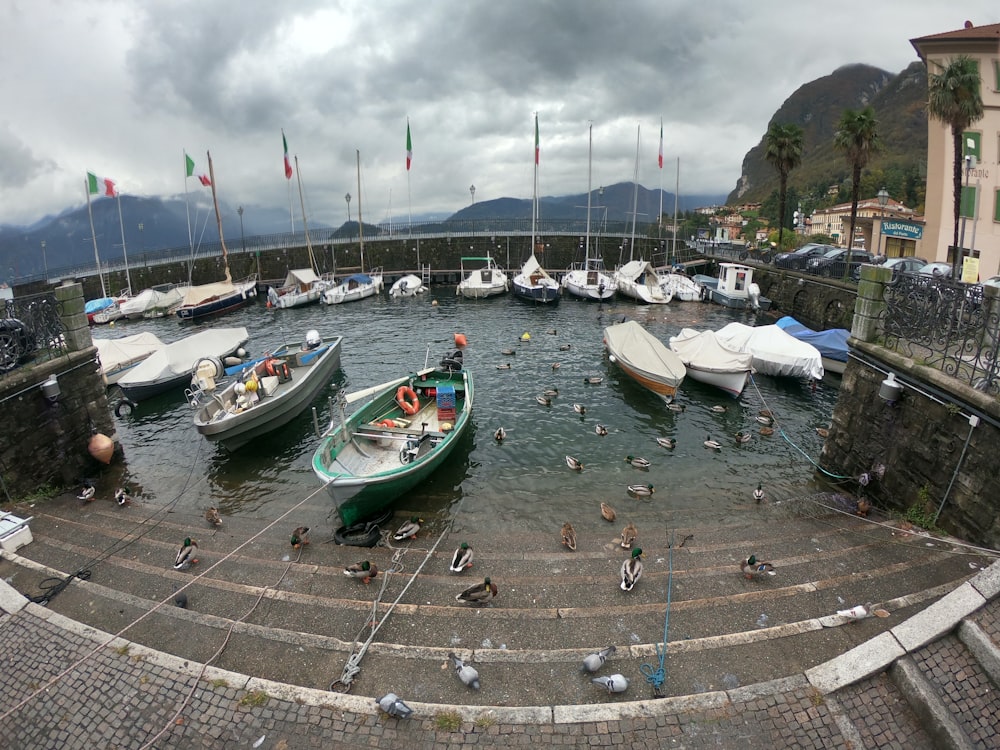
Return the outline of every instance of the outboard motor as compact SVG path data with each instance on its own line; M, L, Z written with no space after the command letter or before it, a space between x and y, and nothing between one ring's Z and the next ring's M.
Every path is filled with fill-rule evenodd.
M441 360L440 364L441 368L450 372L460 371L463 367L464 357L462 349L455 349L452 353L448 354Z
M323 341L317 330L311 329L306 334L306 338L302 345L302 351L310 351L319 347Z

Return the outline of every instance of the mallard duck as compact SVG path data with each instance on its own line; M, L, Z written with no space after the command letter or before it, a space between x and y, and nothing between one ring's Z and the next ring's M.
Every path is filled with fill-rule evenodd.
M502 363L504 364L500 364L496 365L496 369L501 370L507 370L511 369L511 364L509 363Z
M573 403L573 410L577 413L581 415L585 415L586 411L586 407L579 403Z
M621 548L630 549L637 539L637 528L633 522L629 522L622 530L620 544Z
M504 428L500 425L494 433L494 438L497 443L501 443L505 440L506 436L506 432Z
M610 522L615 521L616 517L616 513L613 507L605 502L601 502L600 506L601 512L602 517L606 520Z
M506 348L502 350L501 349L501 353L508 356L515 355L516 351L510 348Z
M120 506L126 506L131 504L132 498L128 486L117 489L114 496L116 503Z
M464 602L468 604L477 604L489 601L498 594L498 587L493 583L489 577L486 577L483 583L467 588L456 596L456 600Z
M550 398L558 397L559 393L558 388L548 388L543 391L543 395Z
M546 331L547 336L548 335L557 335L557 329L553 328Z
M556 370L560 368L560 366L561 366L559 362L556 362L552 364L552 370Z
M343 572L345 576L362 579L365 584L369 584L370 580L378 575L378 570L376 565L367 560L365 560L350 565L344 568Z
M763 425L767 426L771 426L774 422L773 416L761 414L756 417L756 421Z
M762 484L758 482L757 488L753 492L753 498L757 504L762 502L765 498L765 493L762 488Z
M821 427L816 428L816 432L821 439L825 439L829 437L829 428Z
M754 555L751 555L741 563L741 569L748 580L753 578L758 575L762 574L775 575L773 563L758 561Z
M409 538L414 540L424 521L418 517L414 516L402 524L394 533L393 538L396 542Z
M595 427L595 433L599 436L606 436L608 433L608 429L605 425L598 423Z
M194 556L197 546L197 542L188 537L184 539L175 559L173 567L178 570L183 570L187 569L192 565L199 561Z
M595 385L603 382L603 378L598 376L584 376L584 384L591 384Z
M741 444L749 442L752 438L752 434L750 431L742 430L735 434L735 439L737 444Z
M717 404L711 407L711 411L718 413L724 413L727 411L727 407L725 405Z
M571 344L564 344L559 346L559 350L562 351L569 351L571 348Z
M290 539L290 543L293 549L299 549L303 546L309 544L308 534L309 530L309 527L300 526L293 530Z
M871 509L871 502L865 498L859 498L857 502L855 514L863 518L867 516Z
M773 418L773 412L767 408L759 410L758 414L762 417Z
M631 553L631 557L623 561L621 569L621 581L620 586L623 591L631 591L642 575L643 569L643 565L641 559L642 552L641 548L635 547Z
M567 455L565 459L567 466L572 469L578 471L582 470L584 467L583 463L577 459L571 456Z
M464 569L472 567L474 554L472 549L466 542L462 542L455 551L449 567L450 571L456 573L461 573Z
M561 538L562 544L572 551L576 551L576 533L574 528L571 523L567 522L562 525L561 532Z
M648 497L654 493L654 487L650 484L633 484L627 486L627 491L630 496L637 497Z
M637 469L647 469L651 466L651 462L645 458L627 455L624 460Z
M666 449L671 450L676 447L676 439L669 437L657 437L656 440L657 444Z
M706 448L717 451L721 450L722 446L719 442L713 439L709 434L703 444Z
M211 506L205 513L205 520L211 525L215 527L221 526L222 522L221 515L217 508Z
M89 502L93 500L96 494L96 489L92 483L88 481L85 481L82 486L81 492L76 498L82 502Z
M551 407L551 398L544 395L540 395L536 397L536 402L541 405L547 407Z
M685 411L686 407L685 405L674 402L670 402L672 403L667 404L667 408L672 411L681 412Z
M762 426L758 432L763 436L770 436L774 434L774 428L767 426Z

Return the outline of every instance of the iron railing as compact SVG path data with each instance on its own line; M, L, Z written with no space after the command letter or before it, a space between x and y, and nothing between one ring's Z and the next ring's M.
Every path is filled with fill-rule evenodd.
M3 316L0 320L0 372L6 372L31 360L40 361L51 359L66 352L66 346L60 306L52 292L28 295L4 301Z
M884 290L885 305L881 315L880 326L886 348L913 359L916 363L937 369L963 383L994 397L1000 396L1000 351L1000 298L985 294L982 286L915 274L899 274Z

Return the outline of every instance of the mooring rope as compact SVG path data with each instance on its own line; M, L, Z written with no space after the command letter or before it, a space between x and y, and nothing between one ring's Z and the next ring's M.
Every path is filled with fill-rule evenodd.
M671 530L670 541L668 548L668 573L667 596L664 621L663 641L656 643L656 650L659 660L658 668L654 669L651 664L646 663L640 664L640 671L645 677L647 682L653 686L654 697L663 697L660 689L666 680L665 667L665 659L668 640L669 618L672 595L672 556L674 544L674 530Z

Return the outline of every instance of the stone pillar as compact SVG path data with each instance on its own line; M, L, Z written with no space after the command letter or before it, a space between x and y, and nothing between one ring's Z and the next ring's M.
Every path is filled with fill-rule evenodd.
M54 293L64 331L64 336L67 352L83 351L93 346L89 325L85 312L85 303L82 286L79 282L64 281L63 284L54 288Z
M874 343L879 334L878 322L885 307L884 296L884 288L891 281L892 270L884 267L865 264L861 266L861 279L859 283L857 296L851 328L851 336L863 342Z

